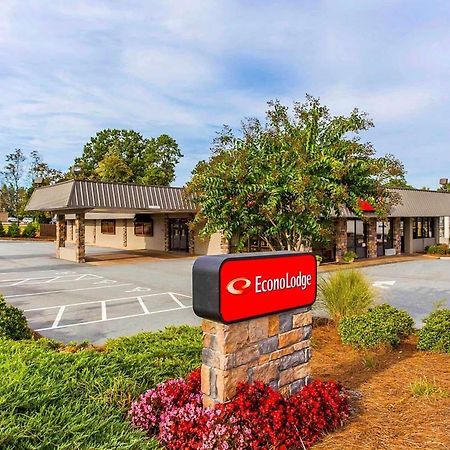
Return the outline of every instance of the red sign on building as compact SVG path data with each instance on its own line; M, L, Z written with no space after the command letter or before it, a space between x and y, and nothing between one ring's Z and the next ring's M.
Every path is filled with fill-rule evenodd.
M289 252L272 252L270 253L206 256L198 258L193 267L193 305L195 313L201 317L207 318L225 323L230 323L301 307L312 305L316 299L317 283L317 265L315 255Z

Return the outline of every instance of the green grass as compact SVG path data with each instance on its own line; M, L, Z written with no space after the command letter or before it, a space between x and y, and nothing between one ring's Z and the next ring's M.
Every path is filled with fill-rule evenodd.
M108 341L104 353L91 348L78 350L75 354L55 349L54 343L45 339L38 341L27 340L19 341L0 339L0 446L1 450L42 449L57 449L61 450L88 449L104 450L117 449L160 449L155 440L146 438L142 432L131 428L126 416L131 401L141 393L166 379L185 375L200 364L201 333L198 328L184 326L153 333L144 333L128 338L120 338Z
M430 382L425 376L420 378L416 379L410 384L410 388L411 394L415 397L428 397L447 398L450 396L450 392L437 386L434 382Z

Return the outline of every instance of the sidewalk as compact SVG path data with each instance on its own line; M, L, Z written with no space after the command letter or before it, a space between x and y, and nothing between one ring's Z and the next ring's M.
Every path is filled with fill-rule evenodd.
M413 261L418 259L427 258L427 256L420 254L414 254L412 255L384 256L371 259L366 259L356 260L352 263L340 263L334 262L321 264L318 268L318 273L323 273L330 272L338 270L347 269L356 269L366 267L390 264L396 263L403 262Z

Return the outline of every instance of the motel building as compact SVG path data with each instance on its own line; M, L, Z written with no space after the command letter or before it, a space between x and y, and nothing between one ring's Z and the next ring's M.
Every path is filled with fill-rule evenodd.
M221 233L215 233L205 240L199 236L199 230L189 226L196 213L196 209L192 201L186 196L183 188L138 185L134 184L73 180L36 189L27 206L26 211L51 212L57 216L56 235L56 257L80 263L86 261L86 248L104 247L129 252L138 251L158 254L191 255L221 254L233 252L234 243L226 241ZM386 221L380 221L370 207L363 207L363 217L359 218L352 211L343 208L340 217L335 219L335 240L326 248L313 248L314 252L322 255L325 261L341 260L346 251L354 251L360 259L423 252L427 246L439 243L450 243L450 193L411 189L392 189L400 196L401 202L393 208ZM260 251L266 249L256 240L248 243L247 251Z

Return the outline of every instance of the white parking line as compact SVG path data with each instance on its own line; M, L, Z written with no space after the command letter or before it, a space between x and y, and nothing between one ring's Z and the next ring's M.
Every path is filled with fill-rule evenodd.
M169 292L168 294L172 299L173 300L181 307L185 307L185 305L178 299L176 297L173 293Z
M59 310L51 328L57 328L64 312L65 308L65 306L61 306Z
M132 297L122 297L103 300L96 300L89 302L81 302L69 304L64 305L64 306L68 307L71 306L75 306L86 305L96 303L101 303L102 301L109 302L124 300L136 299L138 297L134 296L130 296ZM63 305L57 305L55 306L51 306L43 307L28 309L24 310L24 312L38 311L42 310L59 308L59 307ZM163 292L159 293L156 293L144 295L141 297L151 297L161 295L166 295L169 293Z
M125 284L115 285L95 286L83 288L70 289L58 290L49 291L24 294L20 294L5 296L5 299L13 298L17 298L33 296L45 295L49 294L60 293L80 291L96 289L100 289L112 287L118 288L117 287L127 286L131 284L132 283L123 283Z
M102 317L102 321L106 321L107 319L106 305L106 301L101 301L101 309Z
M62 325L57 327L56 329L60 329L65 328L79 326L93 324L108 321L118 320L131 318L148 315L152 315L180 310L190 308L190 306L181 307L171 308L163 310L155 311L148 312L148 314L144 313L135 314L131 315L110 318L106 320L101 320L103 319L72 324ZM56 328L49 327L43 328L34 330L38 332L51 330Z
M58 309L58 313L52 325L53 326L36 329L37 332L76 326L110 321L113 320L124 319L141 316L157 314L190 308L190 306L187 306L181 303L176 297L178 295L189 298L189 296L182 294L164 292L162 293L156 293L139 296L127 297L123 297L105 300L99 300L88 302L82 302L70 304L36 308L32 308L24 311L25 313L30 312ZM101 319L99 320L88 321L63 325L59 325L63 317L64 313L68 307L88 305L92 305L97 303L101 309ZM142 313L109 318L107 314L107 307L114 302L124 300L137 300L142 308ZM142 298L153 297L158 296L168 296L177 303L177 307L154 311L150 311Z
M137 297L137 299L142 309L145 314L149 314L149 311L146 306L144 302L143 301L142 297Z

